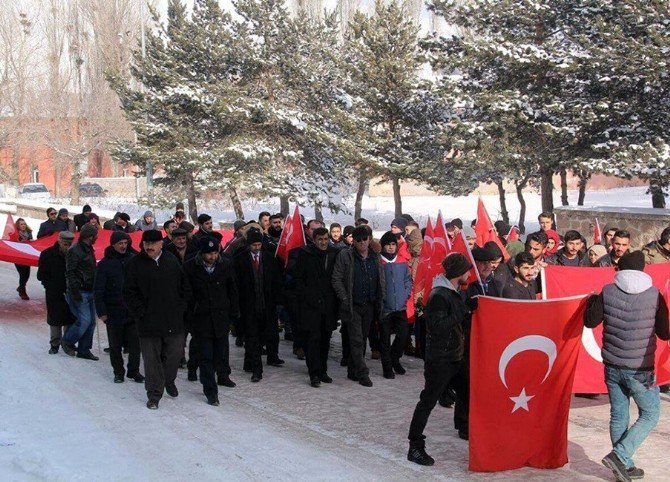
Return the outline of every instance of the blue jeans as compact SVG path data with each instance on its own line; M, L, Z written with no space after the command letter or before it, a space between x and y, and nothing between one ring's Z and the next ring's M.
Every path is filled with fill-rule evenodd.
M608 390L611 408L610 413L610 434L613 450L628 469L634 467L632 456L659 421L660 409L660 401L659 388L654 386L655 382L654 371L641 371L605 366L605 379ZM630 400L631 396L638 408L639 416L633 425L629 427L630 417Z
M66 343L77 344L77 354L89 354L92 346L94 332L96 325L96 314L93 293L82 291L81 293L82 301L77 301L73 300L69 292L66 295L66 300L71 311L76 318L76 321L70 327L62 339Z

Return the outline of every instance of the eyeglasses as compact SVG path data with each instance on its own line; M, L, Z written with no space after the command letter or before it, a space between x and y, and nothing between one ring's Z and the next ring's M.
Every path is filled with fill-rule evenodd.
M355 241L358 242L363 242L368 241L369 237L367 236L363 236L365 237L359 237L355 238Z
M52 212L51 212L47 215L52 216L56 216L57 214L58 213L54 211Z

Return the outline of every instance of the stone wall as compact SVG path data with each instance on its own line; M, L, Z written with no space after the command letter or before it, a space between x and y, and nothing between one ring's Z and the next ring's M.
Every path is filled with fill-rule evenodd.
M658 239L662 230L670 225L670 210L666 209L640 208L628 208L596 207L588 208L567 206L555 208L556 221L559 232L563 234L568 230L574 229L580 232L591 245L596 217L604 233L606 225L628 230L631 234L631 244L634 249L640 248L649 242Z

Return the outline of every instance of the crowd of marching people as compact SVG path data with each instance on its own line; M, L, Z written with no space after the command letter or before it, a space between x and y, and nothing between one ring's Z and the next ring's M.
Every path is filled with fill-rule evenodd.
M592 327L604 319L606 328L633 318L646 326L635 367L627 363L628 351L636 343L614 331L605 342L604 353L610 352L610 368L621 381L607 380L611 401L614 386L620 387L619 411L635 393L621 369L653 370L653 356L646 351L649 331L667 337L667 305L639 274L646 264L670 261L670 226L662 231L659 240L631 253L631 235L624 227L605 226L601 243L589 246L583 234L573 230L558 235L551 212L539 215L540 230L527 235L524 243L510 235L514 230L501 222L496 223L497 239L478 246L473 228L457 218L444 225L449 241L466 240L468 253L446 255L428 293L414 287L425 231L409 214L393 219L388 230L377 240L367 220L361 218L347 226L300 219L306 243L280 260L276 255L285 224L284 215L262 212L256 221L235 221L233 239L224 244L209 215L201 213L195 226L187 221L181 205L174 216L159 226L149 210L134 225L126 213L118 213L103 225L88 205L72 221L67 210L49 209L36 237L59 233L56 243L40 255L37 277L45 288L51 354L62 352L82 359L99 360L91 351L97 318L105 322L115 383L128 379L145 383L148 409L157 409L164 392L177 398L176 376L180 367L187 368L189 381L200 381L208 404L219 406L218 387L235 387L229 361L229 335L244 352L243 369L254 383L262 381L264 366L280 367L285 363L279 356L280 332L293 346L293 354L306 362L309 384L316 388L332 382L328 369L332 333L339 328L342 341L341 365L347 367L347 377L365 388L374 385L365 355L369 344L372 359L380 361L385 380L406 374L401 361L404 354L425 359L425 384L410 425L408 459L427 466L434 462L425 450L424 428L434 405L454 406L454 424L460 438L468 440L470 320L479 295L534 301L541 292L541 269L548 264L579 267L615 267L625 275L620 291L608 288L589 302L586 324ZM633 435L622 432L612 439L615 455L607 462L620 480L637 478L631 455L646 436L636 432L634 442L618 440ZM103 259L97 264L93 248L101 228L113 231ZM25 287L31 268L17 265L20 297L28 299ZM15 221L20 241L32 240L32 233L23 219ZM649 313L626 312L643 292ZM142 231L140 246L133 246L129 232ZM627 304L617 307L612 297L624 297ZM647 434L654 424L651 419L645 428Z

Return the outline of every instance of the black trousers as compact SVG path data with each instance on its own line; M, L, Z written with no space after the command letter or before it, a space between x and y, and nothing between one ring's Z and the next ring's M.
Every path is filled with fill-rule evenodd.
M147 394L149 400L160 400L166 385L173 384L176 378L179 365L183 352L183 347L184 337L183 333L166 335L165 337L140 337L140 342L141 352L144 362L145 378L145 387Z
M461 369L462 361L448 362L435 362L427 361L424 367L425 386L420 395L420 399L416 406L411 422L408 436L410 448L425 448L425 437L423 433L429 417L439 398L450 383L458 371Z
M262 365L262 347L266 346L267 360L269 362L278 359L278 354L279 336L277 320L275 316L268 316L264 313L256 313L252 322L245 326L245 356L244 365L252 370L254 374L262 374L263 370Z
M319 319L311 320L313 325L308 327L304 334L306 342L305 347L306 362L310 378L319 377L327 374L327 363L330 346L332 331L328 326L325 314L321 315Z
M188 344L188 355L187 368L190 372L191 370L196 371L200 363L200 349L199 345L196 341L195 337L190 330L185 333L185 345L189 332L191 335L191 337L187 344Z
M366 338L373 320L374 314L374 307L373 303L367 303L362 305L354 304L351 318L347 321L349 326L347 328L349 337L350 353L348 368L348 375L359 378L369 376L369 370L364 359L366 348Z
M460 369L452 379L449 386L454 389L456 396L454 411L454 428L460 432L469 433L469 360L467 357L461 365Z
M128 376L133 376L139 372L140 356L141 351L139 338L135 322L128 323L106 323L106 327L110 351L110 360L115 375L125 376L126 372ZM124 371L123 349L125 346L129 352L128 356L127 371Z
M372 322L370 325L368 332L368 339L371 351L376 351L381 352L381 340L380 327L376 323Z
M199 349L200 365L200 380L203 386L203 392L209 398L218 395L218 387L215 378L215 370L220 378L222 375L229 376L231 372L229 361L229 340L227 334L226 336L215 338L200 338L196 340Z
M342 322L340 329L342 345L342 359L349 362L350 358L350 344L348 332L347 323Z
M30 266L27 266L15 264L16 269L19 274L19 287L21 288L25 288L28 281L30 277Z
M384 367L390 367L393 361L398 361L403 355L408 333L408 324L406 310L390 312L381 320L380 327L381 362ZM396 333L393 343L391 345L391 334Z

